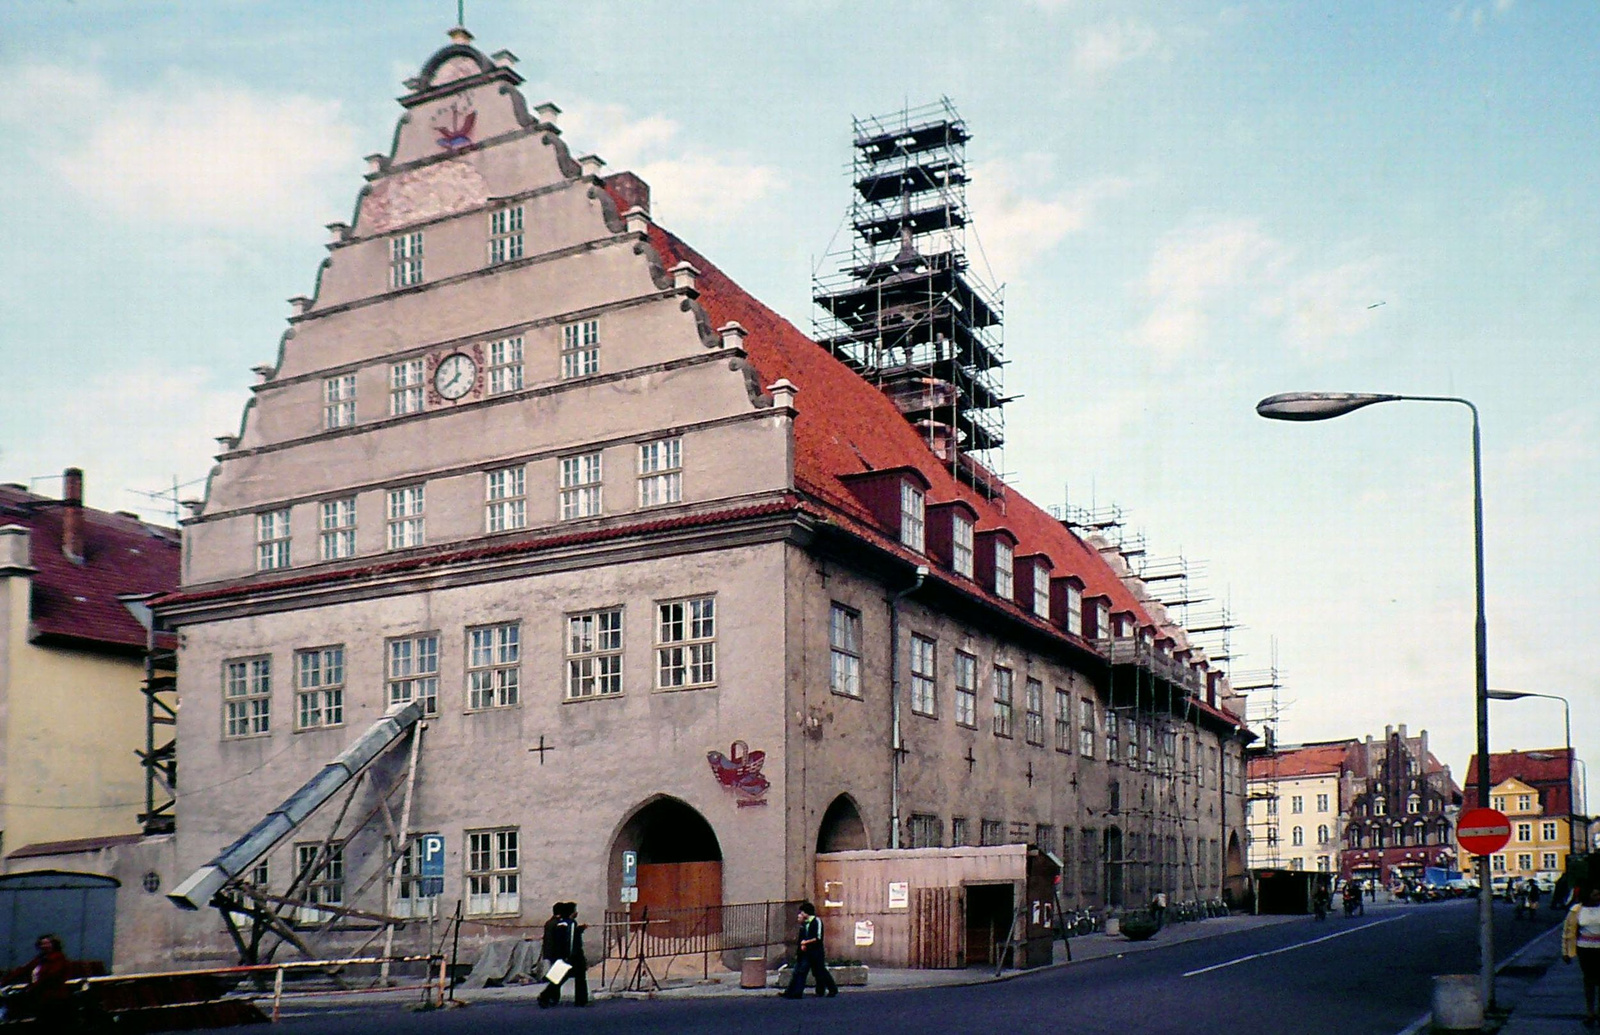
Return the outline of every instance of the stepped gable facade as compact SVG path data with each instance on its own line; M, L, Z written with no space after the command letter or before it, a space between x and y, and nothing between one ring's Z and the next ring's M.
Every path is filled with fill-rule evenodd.
M179 735L187 787L179 820L177 877L203 865L398 704L422 705L421 745L381 755L339 808L318 811L235 880L292 899L301 925L336 917L325 906L399 917L441 914L462 899L468 940L539 927L551 900L575 899L589 915L624 905L625 878L652 910L811 896L817 851L1028 841L1065 859L1067 900L1095 906L1136 900L1162 887L1184 899L1241 887L1245 732L1239 699L1115 558L1007 488L992 498L927 445L889 400L650 218L647 185L568 150L554 105L527 107L512 54L485 55L459 30L408 85L390 154L373 157L350 224L335 224L313 296L291 300L290 328L185 526L185 580L158 611L181 634ZM413 838L442 837L443 878L422 881ZM189 955L229 955L212 921L189 928ZM356 818L403 814L404 831Z
M1382 741L1369 737L1354 745L1343 791L1349 810L1340 867L1343 875L1377 880L1385 885L1403 879L1421 881L1425 867L1451 867L1455 858L1454 830L1463 797L1448 768L1429 750L1427 731L1409 737L1404 724L1386 728Z

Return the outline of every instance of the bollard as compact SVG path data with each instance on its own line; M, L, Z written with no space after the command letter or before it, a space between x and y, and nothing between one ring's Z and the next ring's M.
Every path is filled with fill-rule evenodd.
M1438 975L1434 977L1432 1022L1434 1031L1476 1031L1482 1028L1484 1014L1479 992L1477 975Z
M766 987L767 973L765 958L760 956L749 956L742 960L740 988L745 989L761 989Z

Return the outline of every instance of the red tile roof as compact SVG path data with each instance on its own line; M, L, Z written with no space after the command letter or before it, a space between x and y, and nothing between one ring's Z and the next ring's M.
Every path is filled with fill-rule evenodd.
M1289 778L1314 775L1338 775L1345 768L1350 751L1358 742L1351 740L1320 744L1314 744L1280 750L1274 755L1265 755L1252 758L1248 764L1248 777L1252 779Z
M35 843L21 847L7 854L6 858L12 860L96 851L139 842L143 837L142 833L91 837L53 842Z
M1511 778L1518 779L1539 791L1543 808L1548 815L1564 815L1568 813L1570 789L1568 785L1569 764L1567 747L1558 747L1526 751L1490 752L1490 778L1491 788ZM1478 804L1477 785L1478 756L1474 753L1463 776L1463 807L1473 807Z
M30 530L30 566L37 570L32 587L31 636L116 647L143 648L148 643L144 627L119 599L119 595L160 593L174 590L179 583L180 553L178 534L173 530L150 525L132 517L84 507L84 563L75 565L61 552L63 503L10 485L0 485L0 525L22 525Z

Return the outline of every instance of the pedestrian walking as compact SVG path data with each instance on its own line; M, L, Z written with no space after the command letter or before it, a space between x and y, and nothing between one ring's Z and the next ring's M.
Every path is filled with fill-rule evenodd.
M1150 905L1150 910L1158 931L1162 928L1164 915L1167 907L1167 897L1165 892L1158 890L1152 898Z
M798 999L802 997L809 972L815 976L817 996L837 996L838 988L826 966L825 956L823 923L811 901L803 901L799 908L798 917L799 927L797 956L793 975L788 989L779 994L785 998Z
M574 1005L584 1007L590 1005L586 974L587 962L581 938L587 926L577 923L577 907L575 902L557 902L553 908L553 916L546 924L546 937L540 954L547 962L547 987L539 994L538 1001L541 1009L559 1005L562 984L570 977L574 984Z
M1586 1014L1583 1026L1593 1029L1600 1025L1600 883L1583 889L1576 904L1571 907L1563 924L1562 953L1565 963L1570 964L1576 958L1582 970Z
M1331 893L1326 882L1318 880L1312 892L1312 905L1316 920L1321 921L1326 919L1331 900Z

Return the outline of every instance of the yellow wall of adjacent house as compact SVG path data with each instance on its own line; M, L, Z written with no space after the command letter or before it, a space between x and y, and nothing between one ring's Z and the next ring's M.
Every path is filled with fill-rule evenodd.
M143 661L137 657L121 657L74 649L34 645L28 641L28 579L17 575L5 579L5 660L0 665L0 821L0 852L8 853L28 844L139 832L138 815L144 807L143 768L134 750L144 746Z
M1565 816L1544 817L1540 805L1537 790L1513 777L1492 787L1490 800L1495 806L1504 805L1502 810L1511 824L1512 836L1505 848L1491 857L1491 877L1506 877L1518 880L1531 877L1540 872L1565 872L1570 845L1569 819ZM1458 843L1457 848L1463 873L1472 874L1474 859L1461 850ZM1519 827L1528 823L1529 840L1519 840ZM1544 828L1545 823L1555 823L1554 836L1546 838ZM1527 808L1518 807L1521 796L1528 796L1531 800ZM1546 852L1554 854L1554 865L1544 866ZM1529 857L1527 867L1521 865L1524 854Z

